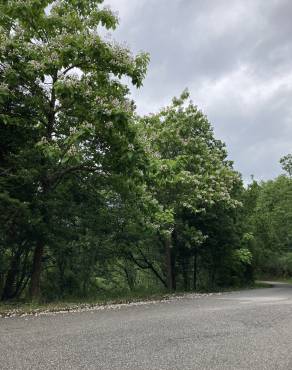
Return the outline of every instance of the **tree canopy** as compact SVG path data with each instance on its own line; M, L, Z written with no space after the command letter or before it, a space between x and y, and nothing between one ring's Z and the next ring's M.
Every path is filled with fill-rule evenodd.
M149 60L148 53L133 54L128 48L103 37L103 29L114 30L118 25L117 16L99 0L12 0L0 2L0 256L0 293L3 300L25 298L56 299L66 297L97 295L112 292L141 289L175 290L206 289L251 283L255 273L268 271L275 255L290 261L292 237L290 229L292 213L291 182L291 154L282 158L281 163L286 174L267 182L254 182L245 189L239 173L234 170L224 143L216 138L208 118L191 101L187 90L157 113L139 117L126 80L141 89Z

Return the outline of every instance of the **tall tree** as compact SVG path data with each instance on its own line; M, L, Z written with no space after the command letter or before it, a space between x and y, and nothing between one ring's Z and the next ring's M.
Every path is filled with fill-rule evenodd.
M54 231L51 226L56 194L60 186L78 173L88 179L92 176L103 178L126 175L130 171L133 160L133 149L138 152L135 129L132 123L134 106L127 96L129 89L120 80L122 76L128 76L137 87L141 86L148 60L148 54L132 55L129 50L115 43L104 40L98 33L100 25L113 30L117 25L117 19L110 10L101 6L103 0L63 0L59 1L47 0L7 1L0 4L0 62L1 140L5 149L1 149L1 191L6 203L2 203L3 207L28 209L31 216L27 221L27 227L32 229L30 244L34 246L32 261L30 292L32 298L38 296L42 263L45 247L50 244L50 236ZM15 222L19 211L13 215Z
M226 207L235 207L240 203L230 195L233 188L240 180L239 176L232 168L231 162L227 160L227 154L223 143L215 138L210 123L198 108L188 101L189 95L186 90L179 98L175 98L170 106L162 110L157 114L146 117L141 121L144 144L152 158L152 177L149 184L154 196L161 205L161 225L160 232L165 244L165 256L169 289L175 289L175 256L173 244L178 238L180 218L184 210L188 210L195 215L206 211L206 207L219 203L224 203ZM201 244L202 240L198 231L191 229L193 235L188 236Z

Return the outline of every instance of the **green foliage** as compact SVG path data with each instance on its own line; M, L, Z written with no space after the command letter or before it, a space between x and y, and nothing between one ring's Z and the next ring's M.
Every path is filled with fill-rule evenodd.
M107 296L145 291L208 289L250 283L253 279L253 272L270 263L271 257L277 254L286 274L290 273L290 262L292 209L290 155L281 160L284 169L290 176L281 176L275 180L259 184L253 182L246 190L228 158L224 143L216 139L209 120L190 100L187 90L158 113L142 117L137 116L134 103L129 96L129 87L122 82L127 78L137 87L141 87L149 59L148 54L142 53L134 56L129 49L102 37L100 31L102 27L112 31L119 25L116 16L98 0L15 0L0 2L0 291L2 299L37 297L41 291L44 300L64 299L71 297Z
M282 166L283 170L287 172L290 177L292 176L292 155L290 154L288 154L280 159L280 163Z
M159 114L146 117L141 121L144 144L152 158L153 174L153 179L161 189L157 195L167 207L174 209L188 208L195 212L202 212L207 205L222 201L231 206L238 206L237 200L230 198L230 190L239 179L238 175L232 170L231 164L226 158L227 154L223 143L215 139L210 125L207 119L192 103L187 101L189 94L185 91L179 99L174 99L172 105L162 110Z
M259 184L255 182L249 186L246 192L244 201L245 205L244 225L248 233L248 241L245 237L245 245L253 252L253 266L259 274L275 275L279 275L281 270L285 276L287 269L281 266L288 257L292 247L292 236L291 232L292 214L292 184L290 176L282 175L275 179L264 182Z
M11 226L8 232L3 231L2 245L11 271L11 281L5 277L4 297L12 297L18 294L15 284L24 286L25 281L31 280L32 295L37 294L42 260L50 256L56 244L60 246L80 232L80 223L85 222L81 210L81 203L88 200L89 187L96 186L96 195L91 200L96 201L100 192L116 188L118 182L126 182L143 168L143 150L139 148L134 125L134 106L128 95L128 87L121 83L121 77L128 76L137 87L141 86L148 60L148 54L133 56L128 49L102 39L98 32L100 25L112 30L117 26L117 19L110 10L101 7L101 1L94 0L64 1L21 1L1 2L0 31L1 45L0 49L1 151L1 208L11 214L10 222ZM23 208L27 213L25 225L18 220ZM24 264L25 258L28 270L24 271L19 267ZM17 283L17 275L26 277ZM58 238L64 233L68 238Z
M166 246L165 254L169 256L166 274L169 286L173 289L179 284L183 284L185 289L190 289L193 274L193 285L196 289L197 282L195 281L201 270L197 265L199 259L200 265L204 267L203 254L203 249L207 249L211 228L204 224L203 220L219 208L224 212L235 210L241 205L239 199L235 194L237 188L241 188L241 181L239 176L232 168L232 163L228 161L225 146L221 141L215 139L211 126L207 119L189 99L189 93L185 90L179 98L174 98L171 105L163 109L157 114L144 117L140 121L140 136L150 158L150 170L147 182L149 189L162 208L156 220L160 221L159 233ZM205 257L210 261L216 252L216 246L212 253ZM166 214L170 216L166 222L162 222ZM222 260L228 254L222 252ZM211 284L215 284L215 276ZM231 251L233 246L228 246Z
M252 255L251 251L245 248L242 248L235 251L234 254L235 259L239 261L239 262L247 265L251 265L252 261Z

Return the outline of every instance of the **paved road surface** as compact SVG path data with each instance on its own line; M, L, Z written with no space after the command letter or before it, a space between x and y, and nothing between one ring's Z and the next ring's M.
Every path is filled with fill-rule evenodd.
M292 286L278 284L270 289L251 290L199 298L189 297L173 301L99 311L59 314L48 316L0 319L0 369L63 369L146 370L233 369L247 369L292 370Z

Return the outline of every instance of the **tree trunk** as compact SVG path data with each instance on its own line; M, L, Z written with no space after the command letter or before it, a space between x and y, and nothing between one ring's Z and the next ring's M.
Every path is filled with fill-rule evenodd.
M216 267L213 265L211 268L210 276L210 280L211 284L210 285L211 289L214 289L215 287L215 283L216 271Z
M174 288L173 283L174 283L173 274L173 268L171 252L171 242L170 238L167 238L165 241L165 257L166 267L167 283L167 287L171 292Z
M194 257L194 264L193 279L193 289L196 290L197 290L197 251L195 248Z
M15 290L16 280L19 270L19 265L21 252L18 250L12 259L6 278L1 299L6 300L11 299L15 297Z
M63 256L64 255L59 256L59 260L57 264L58 268L59 276L58 275L59 285L59 296L61 299L64 295L65 285L64 281L65 279L65 262Z
M130 291L133 291L135 286L135 276L136 274L133 268L134 267L124 266L123 268L126 278Z
M182 271L183 279L184 289L185 291L189 291L190 289L189 269L189 256L185 256L182 261Z
M172 269L171 267L172 277L172 288L175 292L176 288L176 254L175 254L173 249L171 247L171 261Z
M31 278L30 289L30 297L31 299L35 299L39 297L40 293L40 279L41 275L42 259L44 250L44 246L43 243L39 243L36 247L34 252L33 263Z
M3 301L11 299L14 297L14 290L16 275L16 271L12 266L9 270L6 277L5 284L3 290L2 296L1 298Z

